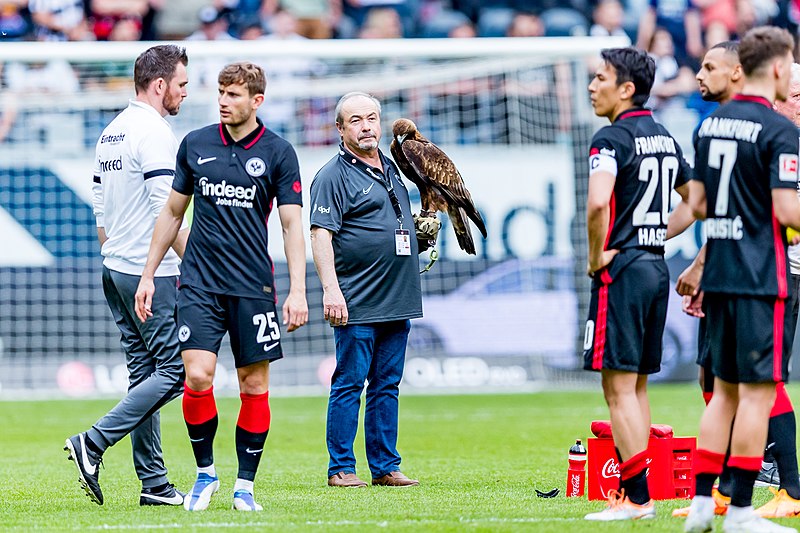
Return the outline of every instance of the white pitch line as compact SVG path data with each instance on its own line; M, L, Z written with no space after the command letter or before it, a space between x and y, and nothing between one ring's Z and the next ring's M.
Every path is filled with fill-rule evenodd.
M106 524L79 529L108 530L157 529L225 528L260 527L291 526L318 526L322 527L339 526L367 526L384 527L400 525L449 524L457 523L470 524L493 523L497 524L508 523L547 523L584 521L582 518L568 518L564 517L546 518L527 517L515 518L486 517L482 518L462 518L456 520L434 520L428 519L420 520L378 521L358 521L350 520L328 521L306 521L301 523L291 522L253 522L249 521L237 522L215 522L156 524L128 524L112 525Z

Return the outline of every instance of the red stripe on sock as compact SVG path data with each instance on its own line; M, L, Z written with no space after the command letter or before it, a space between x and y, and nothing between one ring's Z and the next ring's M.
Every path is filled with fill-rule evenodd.
M269 391L262 394L256 395L240 393L241 402L241 406L237 423L237 426L251 433L263 433L269 430L271 419L271 414L269 402Z
M773 417L788 413L793 411L793 406L789 396L785 389L785 386L783 382L779 382L776 386L776 397L775 402L770 413L770 417Z
M213 392L213 386L207 390L203 391L194 391L184 384L184 394L182 404L184 419L187 424L198 425L206 422L217 416L217 409Z
M705 404L708 405L713 395L713 392L703 392L703 394L702 394Z
M645 450L635 455L620 465L620 479L624 481L637 475L647 467L646 463L647 457L647 450Z
M742 470L753 471L758 472L761 468L763 456L750 457L738 456L730 456L728 462L728 466L732 468L738 468Z
M693 466L695 475L700 474L711 474L718 475L722 472L725 458L725 454L713 452L709 450L697 448L696 459Z

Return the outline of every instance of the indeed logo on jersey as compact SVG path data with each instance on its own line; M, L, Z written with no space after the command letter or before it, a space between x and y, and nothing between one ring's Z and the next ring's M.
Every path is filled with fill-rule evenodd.
M99 161L101 172L105 172L122 171L123 167L122 156L118 157L119 158L104 161L102 160Z
M231 185L224 180L216 184L210 183L207 177L203 176L199 181L201 188L200 193L204 196L216 198L216 205L249 208L253 207L253 201L256 191L256 184L249 188Z

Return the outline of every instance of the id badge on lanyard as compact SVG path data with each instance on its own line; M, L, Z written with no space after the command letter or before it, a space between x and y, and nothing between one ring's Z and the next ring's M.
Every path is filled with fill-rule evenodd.
M388 184L382 179L377 176L368 168L368 172L373 178L378 180L386 189L397 218L399 229L394 230L395 248L395 254L398 256L411 256L411 240L410 231L403 228L403 216L399 201L391 183L391 176L388 176L389 180Z

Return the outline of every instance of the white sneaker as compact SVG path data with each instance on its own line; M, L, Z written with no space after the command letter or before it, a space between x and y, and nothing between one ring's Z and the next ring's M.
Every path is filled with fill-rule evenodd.
M596 521L608 521L627 520L650 519L655 517L655 508L653 500L645 504L640 505L632 503L624 494L624 492L618 492L613 490L609 492L607 507L602 511L585 515L585 520Z
M262 511L263 507L254 501L254 497L252 493L248 491L239 489L234 492L233 509L241 511Z
M745 520L734 521L728 516L723 523L723 531L726 533L797 533L796 529L780 525L758 516L754 513Z
M184 508L188 511L199 511L207 509L212 495L218 491L219 487L219 479L204 473L200 473L191 491L184 497Z
M690 505L684 526L685 533L708 533L714 531L715 502L713 497L695 496Z

